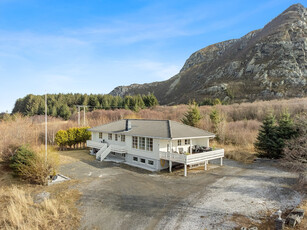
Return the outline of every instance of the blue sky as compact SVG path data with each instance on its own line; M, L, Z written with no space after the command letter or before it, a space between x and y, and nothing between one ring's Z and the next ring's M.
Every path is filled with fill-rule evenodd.
M261 28L267 23L295 2L287 0L265 0L249 1L245 0L219 1L204 0L200 1L186 0L155 1L143 0L99 0L0 0L0 111L11 111L17 98L23 97L27 94L61 93L108 93L116 86L165 80L177 74L187 58L194 52L208 45L225 40L240 37L253 30Z

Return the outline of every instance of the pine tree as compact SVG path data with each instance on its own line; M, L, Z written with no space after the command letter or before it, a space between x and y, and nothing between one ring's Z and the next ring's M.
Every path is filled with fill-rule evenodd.
M210 115L210 119L213 124L214 132L217 132L218 130L218 126L219 124L222 120L218 110L214 107L211 112Z
M290 116L290 115L287 111L283 113L278 121L278 136L284 140L290 139L296 135L296 131L294 127L294 123Z
M70 118L71 114L69 107L65 104L63 105L61 105L58 111L58 116L62 117L63 119L68 120Z
M260 157L277 158L279 158L280 150L280 139L278 136L278 126L277 126L275 117L271 114L270 114L265 117L265 118L261 127L258 134L257 139L254 145L256 150L259 154Z
M181 120L184 124L192 126L197 126L202 117L200 113L198 105L194 102L193 102L189 104L189 106L188 110L184 115L184 116Z

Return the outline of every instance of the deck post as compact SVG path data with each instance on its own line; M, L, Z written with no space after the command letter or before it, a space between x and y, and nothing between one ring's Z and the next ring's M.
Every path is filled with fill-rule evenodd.
M221 157L220 160L220 164L222 167L223 163L223 157Z
M207 170L207 161L205 161L204 170Z
M192 154L192 139L190 139L190 154Z
M187 164L184 164L184 175L186 178L187 174Z
M172 162L173 161L169 160L169 171L171 174L172 170Z

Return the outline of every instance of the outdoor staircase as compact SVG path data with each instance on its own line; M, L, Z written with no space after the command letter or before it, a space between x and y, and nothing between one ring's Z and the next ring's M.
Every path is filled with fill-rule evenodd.
M105 148L101 148L96 154L96 159L100 159L98 160L103 161L108 154L110 153L112 148L111 149L111 144L109 147Z
M102 146L98 152L96 152L96 158L97 160L100 159L101 155L107 148L107 144L106 144Z

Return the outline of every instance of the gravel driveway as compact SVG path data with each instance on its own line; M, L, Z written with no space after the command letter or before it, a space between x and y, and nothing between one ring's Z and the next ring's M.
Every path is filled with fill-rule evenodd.
M235 216L240 216L256 224L279 209L284 210L298 205L302 198L300 194L291 189L291 185L296 182L295 175L283 171L273 166L277 163L269 161L260 161L247 165L225 159L222 167L218 166L218 162L212 162L208 171L198 170L188 171L188 177L183 177L182 169L170 174L166 172L158 173L151 173L121 164L84 160L61 166L61 172L66 175L81 180L77 187L83 193L79 205L80 209L83 213L83 218L81 222L81 229L232 229L239 226Z

